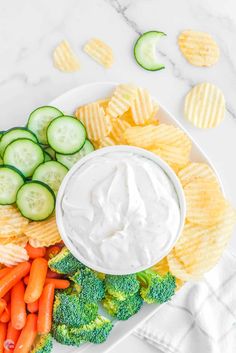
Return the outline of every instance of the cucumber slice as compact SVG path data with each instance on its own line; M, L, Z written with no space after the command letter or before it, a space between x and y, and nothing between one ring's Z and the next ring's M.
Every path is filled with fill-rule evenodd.
M141 35L136 42L134 48L134 55L137 62L141 67L147 70L151 71L155 71L160 70L165 68L165 66L164 65L159 63L157 58L156 55L156 46L160 38L167 35L165 33L157 31L150 31Z
M45 150L44 152L44 162L51 161L52 159L52 158L49 153L48 154Z
M47 144L47 135L46 133L48 126L52 120L59 116L63 115L63 113L58 109L54 107L50 106L42 106L33 111L30 115L28 119L27 125L28 129L29 129L34 132L38 139L40 143L45 144Z
M64 177L67 174L68 170L65 166L60 163L56 161L48 161L48 162L41 164L35 171L32 178L34 180L42 181L43 182L51 187L55 194L57 193Z
M43 183L39 181L31 181L24 184L19 190L17 194L16 201L17 206L23 216L31 220L36 221L44 220L50 216L54 210L55 206L55 196L53 192L50 187Z
M30 177L38 166L40 164L44 162L44 153L41 147L36 143L28 139L17 139L9 144L6 148L3 157L4 164L11 165L19 170L23 173L25 177Z
M48 127L47 133L48 141L49 145L57 152L63 154L72 154L77 152L81 149L85 142L86 138L86 130L84 126L80 121L73 117L69 116L64 116L56 118L52 121Z
M24 183L24 176L15 168L11 166L0 166L0 204L3 205L7 205L15 203L16 199L16 196L19 189Z
M56 154L56 158L58 161L69 169L79 160L83 157L90 153L94 151L94 147L90 141L86 139L85 143L81 149L80 150L80 151L74 154L69 155L65 155L57 153Z
M16 127L6 131L3 135L0 141L0 155L3 156L5 149L11 142L20 138L26 138L38 143L37 138L31 131L26 128L22 127Z
M45 149L44 147L44 151L50 155L51 157L51 159L55 159L56 152L50 147L46 147Z
M2 137L5 132L6 131L0 131L0 141Z

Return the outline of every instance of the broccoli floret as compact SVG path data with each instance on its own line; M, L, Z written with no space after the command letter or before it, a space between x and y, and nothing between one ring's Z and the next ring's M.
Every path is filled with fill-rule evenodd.
M50 260L48 261L48 265L51 270L58 273L63 274L71 274L77 271L78 269L85 268L85 266L74 257L66 247L63 247L59 254L54 257Z
M51 352L53 347L52 338L51 334L43 334L45 335L40 335L37 337L32 350L31 349L30 353L49 353Z
M162 276L150 269L137 273L137 277L141 284L141 288L140 293L144 301L149 304L153 303L157 303L161 304L169 300L174 295L176 287L176 280L174 276L169 272Z
M110 315L115 317L119 320L126 320L128 319L139 311L143 303L143 301L139 293L135 293L135 294L129 297L125 300L120 301L108 294L102 302L103 306L107 311Z
M131 274L129 275L107 275L105 279L105 288L108 293L114 297L119 300L124 300L138 292L140 286L135 274Z
M113 326L112 322L108 319L100 315L94 320L94 321L89 324L83 326L79 328L71 328L71 335L76 338L79 339L89 342L98 344L99 343L105 342Z
M54 324L52 328L52 334L56 341L62 344L72 346L77 346L77 347L86 342L80 337L75 337L75 336L71 334L71 329L70 327L63 324Z
M98 305L95 303L83 303L75 293L70 295L62 293L56 295L55 298L53 310L53 319L55 323L68 325L69 326L78 327L89 323L95 319L97 315L98 311Z
M97 302L104 298L105 294L105 290L103 281L97 277L97 276L93 271L88 268L87 268L77 271L73 276L69 278L76 283L75 288L79 292L79 296L80 300L87 302Z

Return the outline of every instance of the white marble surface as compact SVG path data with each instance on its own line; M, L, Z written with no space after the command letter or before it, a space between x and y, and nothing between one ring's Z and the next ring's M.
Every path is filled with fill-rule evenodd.
M235 163L236 141L236 102L235 98L236 86L236 4L235 0L115 0L12 0L6 1L0 0L0 95L1 129L24 123L30 111L37 106L45 104L61 93L80 84L96 81L115 81L132 82L149 88L162 104L181 121L205 150L216 166L222 178L228 197L236 204L236 168ZM219 128L209 131L196 130L183 120L183 100L185 95L193 85L206 80L216 84L224 91L227 103L226 119ZM179 52L176 42L177 35L181 30L190 28L210 32L215 38L221 49L220 63L211 68L196 68L188 64ZM132 49L138 34L153 29L167 32L167 37L161 40L157 54L162 62L166 65L166 69L159 72L148 72L138 67L133 58ZM53 68L51 57L53 49L63 39L68 39L81 61L81 69L78 73L64 74ZM104 40L114 48L116 63L109 71L104 69L90 59L82 50L83 44L94 35ZM126 339L112 351L117 353L127 350L138 353L155 351L150 347L133 336ZM236 252L236 235L230 247Z

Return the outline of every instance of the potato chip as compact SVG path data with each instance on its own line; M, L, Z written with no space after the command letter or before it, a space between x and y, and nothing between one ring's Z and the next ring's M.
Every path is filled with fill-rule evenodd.
M61 241L61 239L57 226L55 216L52 217L46 220L38 222L30 222L25 231L25 233L28 237L29 239L29 243L33 246L37 247L54 245L55 244Z
M0 263L5 265L6 266L12 266L16 265L21 262L27 261L29 258L28 254L26 250L20 246L13 244L10 244L6 245L0 245Z
M103 139L98 141L99 143L98 148L100 148L112 146L116 145L115 141L110 137L108 136L104 138Z
M188 136L179 128L172 125L162 123L157 126L156 131L156 139L155 143L156 145L163 144L172 145L174 146L183 148L187 152L185 153L190 153L192 145L192 143Z
M0 238L7 238L9 237L21 235L29 222L25 217L23 217L16 207L12 205L8 205L6 206L0 206Z
M204 32L200 32L191 30L187 30L182 32L179 36L178 41L179 47L181 51L184 56L192 65L199 66L204 66L208 67L214 65L219 59L220 52L217 44L210 34Z
M4 245L11 244L18 245L24 248L28 241L28 237L24 234L22 234L20 235L7 238L0 238L0 245Z
M87 132L88 138L92 140L98 140L102 139L107 136L110 132L112 128L111 118L107 115L106 116L103 108L99 106L99 104L95 102L81 107L77 109L75 114L78 119L85 125Z
M144 89L138 87L137 92L137 96L135 100L134 99L131 105L131 109L132 117L136 125L143 125L149 120L152 118L154 110L154 105L151 97L148 91Z
M84 51L92 58L100 64L104 66L105 68L109 68L113 65L114 61L114 58L112 48L108 45L99 39L95 38L93 38L88 41L84 47Z
M76 56L72 50L69 44L66 40L63 40L56 48L53 53L53 62L55 67L61 71L66 72L74 72L79 70L80 68L80 64L77 57Z
M190 162L188 165L179 171L178 176L180 180L182 185L184 186L188 183L198 178L203 178L209 181L215 182L218 183L218 180L214 172L211 168L210 166L205 163L194 162Z
M197 281L201 279L201 277L199 276L195 276L191 273L188 272L183 264L178 258L175 254L175 250L174 249L168 254L167 258L170 271L176 278L181 280L184 281Z
M106 99L101 99L96 101L96 103L98 103L100 107L102 107L105 111L107 108L108 104L110 100L110 98L104 98Z
M212 225L216 223L221 219L222 215L225 211L226 207L226 202L218 185L214 182L199 178L189 183L184 187L184 191L186 202L186 219L190 222L203 225Z
M128 129L131 125L127 122L126 121L119 118L115 118L117 119L112 119L112 129L109 136L114 140L116 144L121 144L124 142L123 135L126 129Z
M142 126L134 126L127 129L124 133L124 140L125 140L127 144L139 147L146 148L152 147L156 144L157 128L159 126L152 125Z
M195 126L199 128L213 128L219 125L223 120L225 116L225 100L224 96L222 92L219 88L212 84L208 83L202 83L193 87L188 93L185 99L184 108L184 114L187 120Z
M152 149L149 150L151 151L163 159L167 163L171 166L176 167L180 167L184 166L188 163L189 159L189 152L184 149L184 148L171 145L166 145L162 144L164 145L159 145L158 148Z
M137 96L137 88L131 85L126 84L122 84L118 86L117 86L113 94L109 103L106 111L108 115L109 115L113 118L115 118L124 114L131 106L133 102Z
M135 124L132 117L131 109L129 107L128 111L126 111L123 115L119 116L119 119L123 120L124 121L125 121L131 125L129 126L135 126Z

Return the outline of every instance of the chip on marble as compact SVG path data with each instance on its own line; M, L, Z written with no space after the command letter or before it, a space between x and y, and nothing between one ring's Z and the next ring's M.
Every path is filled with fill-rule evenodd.
M113 64L114 62L114 58L112 48L101 40L96 38L92 38L86 43L84 47L84 51L93 59L100 64L106 68L110 68Z
M73 51L68 41L64 40L55 48L55 49L53 53L53 62L55 67L61 71L66 72L74 72L79 70L80 69L80 65L79 61L77 57Z

